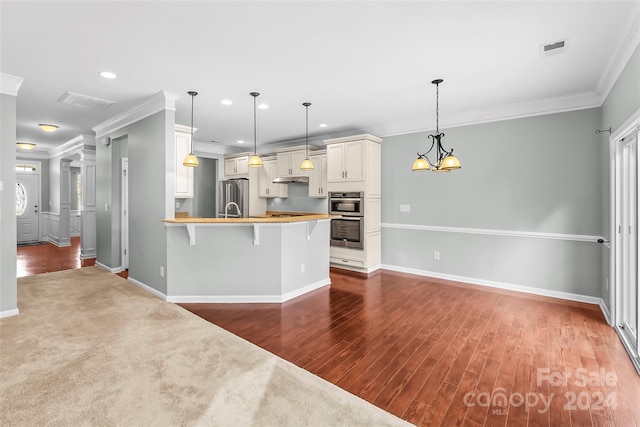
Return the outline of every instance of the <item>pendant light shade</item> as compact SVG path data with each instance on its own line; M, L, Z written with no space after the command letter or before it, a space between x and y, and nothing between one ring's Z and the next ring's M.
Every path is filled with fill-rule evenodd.
M443 82L442 78L431 81L436 85L436 133L428 136L431 140L431 145L428 151L424 153L417 153L418 157L413 164L412 171L424 171L431 170L435 172L446 172L462 168L459 159L453 155L453 149L447 151L442 144L442 138L446 135L439 131L439 84ZM435 161L429 160L428 156L435 147Z
M188 94L192 97L191 116L191 130L190 149L190 153L185 157L183 161L183 165L187 167L198 167L199 163L198 159L193 153L193 137L194 131L193 122L194 98L198 93L194 91L189 91Z
M250 94L254 99L254 103L253 101L254 107L253 109L254 113L254 154L249 158L248 163L248 167L262 167L263 163L261 158L257 154L257 125L256 121L257 117L256 102L257 97L260 95L258 92L251 92Z
M309 160L308 149L309 144L308 141L308 108L312 104L308 102L304 102L302 105L305 107L306 119L306 156L300 166L300 169L304 171L308 171L313 170L314 166L310 159Z

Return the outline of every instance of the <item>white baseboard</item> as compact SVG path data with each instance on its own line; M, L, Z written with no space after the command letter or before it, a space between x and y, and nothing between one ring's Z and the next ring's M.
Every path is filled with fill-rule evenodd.
M167 296L161 292L141 282L133 278L129 277L127 280L133 284L147 291L157 297L165 301L174 302L169 300Z
M118 273L124 270L120 266L118 267L112 268L105 265L101 263L96 261L95 264L97 266L112 273Z
M57 241L50 238L47 241L58 247L70 247L72 243L68 242L63 242L65 243L59 242Z
M167 296L167 301L174 303L282 303L312 291L331 284L330 277L322 280L299 289L280 295L203 295Z
M599 304L599 306L606 320L608 325L613 326L614 326L612 322L610 312L603 299L601 297Z
M331 284L330 277L322 280L299 289L286 293L281 296L281 302L284 302L315 290L320 288Z
M419 275L472 284L537 295L598 305L602 302L601 298L565 292L542 289L519 285L461 276L453 275L392 265L382 264L383 269Z
M19 309L17 308L13 309L4 311L0 311L0 318L4 318L14 316L19 314Z
M362 273L368 274L378 270L382 268L382 264L376 264L370 267L366 268L360 268L338 263L330 263L330 267L346 270Z

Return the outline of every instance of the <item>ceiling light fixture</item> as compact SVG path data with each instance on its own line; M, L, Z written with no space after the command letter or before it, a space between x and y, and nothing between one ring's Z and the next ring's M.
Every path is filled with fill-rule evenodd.
M251 92L250 94L254 99L254 103L253 101L254 107L253 109L254 113L254 154L249 158L248 163L248 167L260 167L263 165L262 160L257 154L257 125L256 121L257 117L256 102L257 96L261 95L257 92Z
M193 123L194 97L199 94L194 91L188 91L187 93L191 96L192 100L191 113L191 132L190 149L190 153L185 157L183 161L183 165L187 167L198 167L199 163L198 159L193 153L193 138L194 130Z
M50 133L54 132L59 128L57 125L47 124L39 124L38 126L44 131Z
M305 107L306 119L306 156L300 166L300 170L306 171L313 170L314 166L312 162L309 158L308 149L309 145L308 138L309 140L308 129L308 107L312 105L308 102L304 102L302 105Z
M37 144L25 142L17 142L16 144L18 148L25 150L31 150L35 148Z
M327 124L326 123L323 123L319 124L319 127L322 128L326 128L327 126Z
M453 149L447 151L442 145L441 140L446 134L439 132L439 84L443 82L442 78L431 81L436 85L436 133L428 136L432 140L430 149L423 154L417 153L418 157L413 164L412 171L419 171L433 170L435 172L448 172L448 171L461 168L460 162L453 154ZM427 155L432 151L435 146L436 150L435 162L429 160Z
M116 74L108 71L103 71L99 73L100 76L107 79L114 79L117 77Z
M246 142L243 140L238 140L237 143L239 144L243 144Z
M258 107L260 109L268 109L269 107L269 105L262 103L263 104L259 104Z
M233 103L232 101L228 99L225 99L221 101L221 104L226 105L232 105Z

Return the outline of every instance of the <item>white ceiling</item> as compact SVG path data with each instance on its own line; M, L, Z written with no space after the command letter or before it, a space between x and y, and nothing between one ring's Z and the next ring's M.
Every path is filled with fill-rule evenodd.
M258 111L258 152L270 152L269 144L305 138L304 100L313 103L309 110L310 136L317 142L329 135L342 135L365 131L379 136L435 128L435 88L430 82L437 77L445 79L440 88L440 127L548 112L599 106L638 41L640 1L470 1L466 2L444 1L304 1L272 2L166 1L118 2L4 1L0 3L1 45L0 72L25 78L17 97L17 140L37 143L39 150L49 150L83 134L93 134L92 127L140 104L162 89L180 96L176 104L176 123L189 125L191 100L185 92L196 89L194 126L198 128L195 140L206 144L253 150L253 101L248 92L260 91L259 100L271 108ZM81 108L56 102L67 91L115 101L106 109ZM564 53L542 57L539 46L562 39L568 40ZM37 123L59 124L59 131L48 135L38 129ZM97 74L105 69L117 74L117 80L106 80ZM220 104L226 97L234 102L230 107ZM248 141L242 147L236 140Z

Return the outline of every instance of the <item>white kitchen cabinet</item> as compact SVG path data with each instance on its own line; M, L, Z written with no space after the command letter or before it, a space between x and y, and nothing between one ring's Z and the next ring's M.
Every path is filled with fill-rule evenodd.
M291 151L284 151L276 150L277 154L277 177L289 177L308 176L308 172L300 169L300 166L306 157L306 149L298 149Z
M225 177L229 178L240 177L246 177L249 173L249 168L248 163L249 155L239 155L241 156L225 157L224 166Z
M309 171L309 197L314 198L326 198L328 193L327 190L327 154L316 154L308 156L314 165L314 170Z
M194 192L194 168L184 166L183 163L184 158L190 153L191 147L191 128L186 126L176 125L175 128L175 159L176 163L175 178L175 198L193 198Z
M360 140L342 143L329 145L327 147L327 156L330 167L329 171L328 182L365 181L365 140Z
M288 197L288 184L282 184L272 183L273 179L277 177L277 161L275 157L263 159L263 167L258 169L258 191L259 197L266 198L284 198Z

